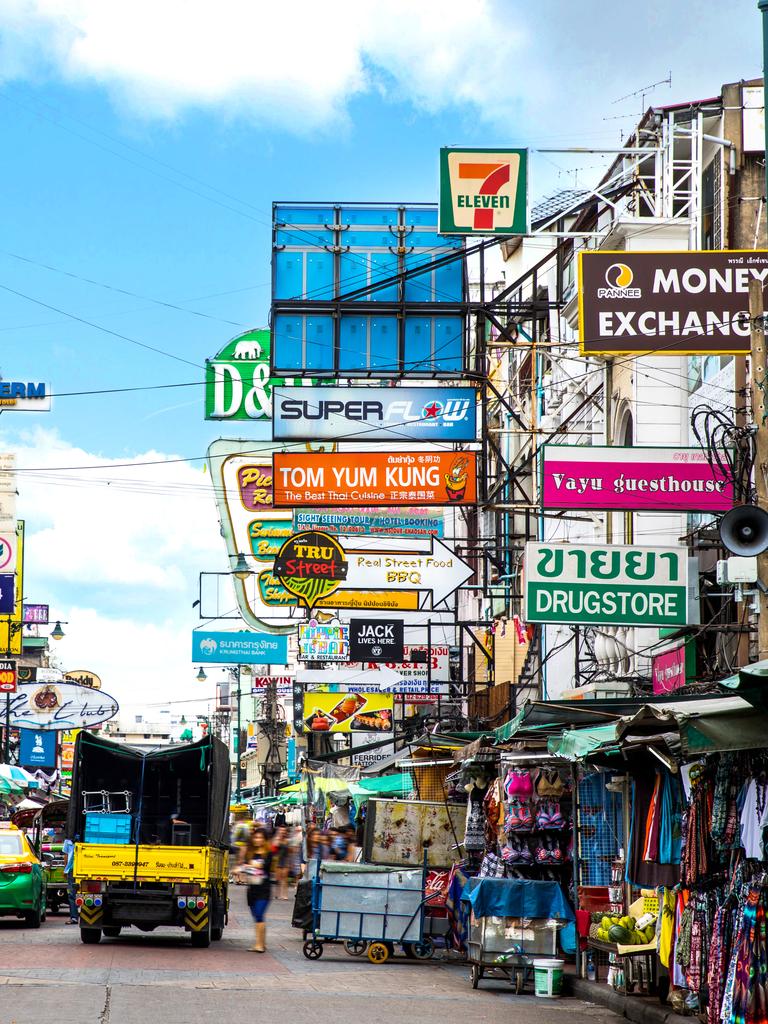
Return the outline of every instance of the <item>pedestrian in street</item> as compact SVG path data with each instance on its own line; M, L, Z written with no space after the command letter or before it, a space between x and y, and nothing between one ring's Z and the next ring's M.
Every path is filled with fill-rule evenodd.
M250 947L251 951L262 953L266 951L266 926L265 917L271 897L271 873L273 856L266 832L261 826L255 826L252 830L245 854L244 863L240 870L245 876L248 884L247 893L247 900L254 922L254 944Z
M76 893L73 870L74 854L74 842L69 838L65 838L62 847L62 852L65 858L64 870L67 881L67 891L69 907L69 918L65 923L68 925L78 924L78 918L76 902Z
M290 849L288 841L287 827L277 827L272 843L272 852L274 856L275 868L275 877L277 885L277 899L288 899L287 881L290 864Z

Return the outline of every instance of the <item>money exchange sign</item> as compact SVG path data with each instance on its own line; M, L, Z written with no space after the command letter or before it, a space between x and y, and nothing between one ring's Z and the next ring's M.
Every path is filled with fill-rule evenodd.
M604 545L555 544L528 542L525 552L524 617L528 622L596 625L616 625L676 627L698 623L698 604L689 598L689 562L687 549ZM690 572L692 583L697 583L698 572Z
M675 356L686 354L743 354L750 352L749 282L758 279L764 292L768 278L768 251L730 251L634 252L602 250L579 254L579 310L581 349L583 355L651 354Z

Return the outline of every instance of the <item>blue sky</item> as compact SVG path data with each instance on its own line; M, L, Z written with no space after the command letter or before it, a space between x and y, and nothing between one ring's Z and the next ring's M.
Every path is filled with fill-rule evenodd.
M59 393L201 381L203 361L243 327L265 325L269 308L270 206L273 199L432 201L436 195L439 145L617 145L640 111L641 97L611 102L672 73L672 85L647 92L646 105L714 95L723 83L760 74L760 24L755 2L742 0L727 5L649 2L641 10L603 2L435 2L294 3L289 8L234 1L0 0L0 197L0 373L12 379L48 379ZM186 693L189 671L187 642L197 570L223 568L223 550L200 464L131 471L135 484L107 483L114 470L61 473L59 467L202 454L221 428L204 422L200 386L164 390L58 398L50 415L4 414L0 419L0 447L18 451L22 466L48 466L49 474L21 480L20 508L29 523L30 600L50 600L72 624L62 655L83 663L102 657L120 698L144 700L155 683L136 683L115 657L116 637L139 636L144 680L161 671L171 694ZM596 181L606 157L534 156L531 189L534 199L574 182L569 170L581 166L580 183ZM179 357L171 360L45 308L51 306Z

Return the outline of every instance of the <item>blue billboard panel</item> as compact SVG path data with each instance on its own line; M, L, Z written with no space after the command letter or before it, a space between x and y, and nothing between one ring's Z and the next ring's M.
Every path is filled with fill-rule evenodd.
M437 234L437 206L274 204L273 215L272 327L274 340L273 371L279 375L310 373L356 376L360 371L378 374L459 375L464 367L466 320L464 308L467 290L463 239Z
M15 575L12 573L8 574L4 573L0 575L0 614L5 615L12 615L15 607Z
M19 730L20 738L19 759L22 766L29 769L36 768L42 768L51 769L56 767L57 732L23 728Z
M442 441L471 442L476 440L476 392L472 387L392 387L277 387L273 389L273 439L293 441L309 440L406 441Z
M201 630L192 632L192 660L201 663L246 664L274 664L285 665L288 661L288 643L287 636L253 632L218 632Z

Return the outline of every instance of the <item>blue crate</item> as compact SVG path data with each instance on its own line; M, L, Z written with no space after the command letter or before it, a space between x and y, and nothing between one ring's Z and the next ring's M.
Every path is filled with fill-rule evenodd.
M131 839L131 828L132 820L130 814L120 813L85 813L85 831L84 842L89 843L112 844L128 844Z

